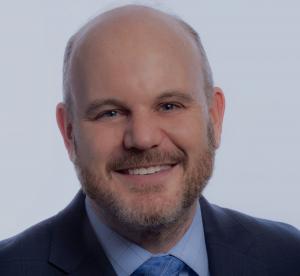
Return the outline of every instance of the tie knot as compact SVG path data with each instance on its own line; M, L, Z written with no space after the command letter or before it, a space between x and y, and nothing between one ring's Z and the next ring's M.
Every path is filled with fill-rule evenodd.
M151 258L141 265L132 275L133 276L156 276L158 275L163 276L178 275L180 271L184 268L185 264L185 263L175 257L170 255L165 255L167 256L153 257Z

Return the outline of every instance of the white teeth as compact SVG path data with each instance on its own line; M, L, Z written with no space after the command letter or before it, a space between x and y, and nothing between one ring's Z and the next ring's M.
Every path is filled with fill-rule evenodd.
M170 168L172 166L166 165L162 165L164 166L156 166L145 168L128 169L128 173L131 175L143 175L156 173Z

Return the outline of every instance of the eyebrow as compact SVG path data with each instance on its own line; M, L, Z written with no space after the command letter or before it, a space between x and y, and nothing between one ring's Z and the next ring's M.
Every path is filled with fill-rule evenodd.
M177 91L173 91L173 90L171 91L167 91L163 93L159 96L157 97L157 101L170 99L171 98L175 98L182 101L186 103L190 103L196 100L189 94L183 92Z
M119 100L113 98L110 98L106 99L97 99L88 104L87 108L86 108L84 113L86 117L90 117L100 109L104 106L111 106L124 107L124 103L123 103Z
M86 108L84 113L86 117L90 117L94 115L97 111L105 106L112 106L126 108L124 103L121 101L117 99L112 98L108 98L106 99L97 99L88 104L87 108ZM163 100L167 100L173 98L175 98L186 103L190 103L196 100L190 95L186 93L181 92L171 90L173 91L166 91L164 92L155 99L155 103L156 102Z

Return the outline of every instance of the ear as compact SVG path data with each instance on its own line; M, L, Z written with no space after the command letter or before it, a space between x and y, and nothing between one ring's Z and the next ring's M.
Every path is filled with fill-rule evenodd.
M73 126L71 120L70 115L64 103L59 103L56 108L56 118L59 129L63 138L64 143L69 155L70 159L73 163L75 155L74 143L73 130Z
M209 111L210 113L211 121L213 125L215 137L215 146L218 148L220 144L221 138L222 129L224 113L225 109L225 98L223 92L220 88L216 87L214 87L213 96L211 100Z

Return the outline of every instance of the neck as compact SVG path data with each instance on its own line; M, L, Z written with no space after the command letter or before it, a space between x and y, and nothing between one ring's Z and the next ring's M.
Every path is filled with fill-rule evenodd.
M178 219L172 223L166 225L162 225L158 227L150 228L141 228L139 229L133 228L127 225L121 224L105 217L96 204L93 202L92 206L98 215L99 219L120 235L129 240L135 243L153 254L164 253L168 252L172 248L173 248L184 235L190 226L193 220L196 211L197 201L189 208L185 209Z

